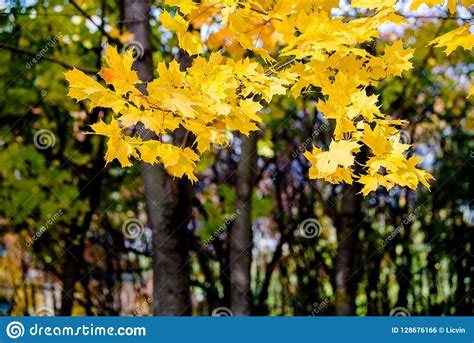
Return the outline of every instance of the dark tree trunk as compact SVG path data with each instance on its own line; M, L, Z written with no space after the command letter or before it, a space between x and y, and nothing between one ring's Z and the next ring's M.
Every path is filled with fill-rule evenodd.
M455 226L453 229L456 238L454 246L455 246L454 253L455 251L453 266L457 276L457 282L456 289L454 293L455 301L455 314L458 316L472 316L474 312L472 304L472 289L471 284L472 274L469 278L469 268L472 268L474 260L473 256L470 252L470 248L466 242L472 242L472 237L469 237L470 233L469 228L465 225L460 226Z
M355 261L357 249L359 227L363 219L361 210L362 202L362 197L358 192L360 188L352 184L342 198L343 203L337 230L338 246L335 266L336 272L335 278L336 290L336 314L339 316L346 316L355 315L356 309L355 302L357 283L355 276Z
M241 154L237 172L236 199L236 210L238 215L232 228L230 242L230 263L231 285L231 308L234 315L251 315L251 307L250 272L252 257L252 232L251 209L251 199L257 173L257 143L258 137L255 131L247 137L242 136Z
M74 290L77 279L77 275L76 269L77 267L72 259L73 258L68 258L64 264L64 268L62 280L61 301L61 307L59 313L60 316L69 316L72 314L72 310L74 302Z
M406 207L402 209L400 209L401 213L400 218L398 221L398 225L403 225L403 231L399 236L403 249L401 258L402 262L400 266L398 266L397 276L397 280L399 285L398 297L397 302L397 306L401 307L408 308L408 301L409 293L412 288L413 275L411 270L413 257L410 251L410 246L412 242L410 237L411 233L411 223L403 224L404 215L407 215ZM395 246L394 248L394 258L396 258Z
M367 305L367 315L376 315L380 313L378 308L379 298L378 287L381 276L381 262L384 254L377 252L367 265L367 268L364 268L367 276L366 295L368 304ZM363 255L367 258L367 253ZM385 285L381 287L387 287Z
M149 224L153 232L153 271L154 275L153 286L153 315L191 315L191 309L189 275L189 238L187 227L191 213L192 186L187 179L175 180L168 175L161 165L153 165L142 163L142 173L144 182ZM146 0L124 0L124 17L129 32L134 35L134 40L140 43L143 49L143 55L134 63L134 67L137 71L142 81L150 81L153 77L153 68L151 46L149 17L150 5ZM152 137L148 131L143 134L144 139Z

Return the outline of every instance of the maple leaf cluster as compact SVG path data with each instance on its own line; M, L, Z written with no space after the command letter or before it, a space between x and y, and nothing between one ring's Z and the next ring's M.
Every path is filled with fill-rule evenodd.
M117 159L123 167L131 166L131 157L153 164L157 162L162 163L170 174L177 177L187 176L193 181L198 181L194 172L199 156L192 148L176 146L159 138L164 135L172 133L181 126L194 134L196 151L202 153L210 149L210 144L227 145L228 131L238 131L245 134L258 129L257 124L263 120L256 114L263 106L252 98L258 97L269 103L275 94L284 94L286 90L283 84L289 84L292 80L265 74L262 66L248 58L236 61L224 58L220 53L212 53L208 58L197 57L186 71L181 71L178 63L173 61L167 65L162 62L157 65L159 77L146 84L146 95L136 87L142 83L133 69L133 51L129 50L122 57L113 46L107 46L104 58L107 65L98 73L108 85L112 86L113 90L105 87L76 68L64 74L70 85L69 95L78 100L89 99L91 108L98 107L110 108L118 115L108 124L101 121L91 126L95 134L110 137L107 144L106 163ZM142 140L139 135L126 134L140 122L147 129L155 133L158 139Z
M186 176L196 182L195 168L201 154L210 149L211 144L226 145L228 138L227 132L235 131L245 134L257 130L262 120L258 112L278 95L290 95L298 99L310 92L319 93L317 108L329 119L335 121L335 130L328 152L315 147L304 154L311 163L310 178L320 178L333 183L345 182L350 184L355 181L363 184L362 194L367 194L381 185L389 189L399 184L415 189L420 182L427 187L432 176L416 166L422 159L408 156L409 145L400 142L400 126L405 122L388 118L379 110L377 94L373 94L379 82L388 77L398 77L412 66L413 49L404 48L401 39L385 47L382 55L376 56L366 47L380 36L377 28L386 22L405 23L405 19L394 11L396 0L352 0L352 7L365 9L366 16L352 19L335 18L330 10L339 5L339 0L264 1L260 0L248 1L226 0L218 1L166 0L166 4L179 10L163 11L160 18L163 27L176 33L180 47L193 57L192 65L183 72L176 61L157 64L158 77L146 85L146 93L136 87L142 83L133 69L133 54L130 50L122 56L111 46L107 47L104 59L107 65L98 73L110 88L103 86L77 69L67 72L66 77L70 84L70 96L78 100L90 100L90 107L110 107L116 115L108 124L101 121L91 126L94 133L109 137L106 162L117 159L123 167L131 166L131 157L150 163L162 163L170 174L177 177ZM177 146L161 138L181 127L192 133L195 138L193 147ZM156 139L142 140L132 129L139 123L156 134ZM433 42L452 51L450 39L465 35L466 28ZM201 31L204 26L219 28L203 40ZM368 155L364 161L356 161L356 155L365 145ZM467 49L470 44L463 41L461 45Z

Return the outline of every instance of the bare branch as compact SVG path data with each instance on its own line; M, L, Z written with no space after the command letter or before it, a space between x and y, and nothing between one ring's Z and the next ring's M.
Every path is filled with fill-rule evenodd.
M116 39L110 36L108 32L106 32L103 25L98 25L93 21L92 17L85 12L74 0L69 0L72 5L86 18L93 23L101 33L105 36L106 36L109 41L114 42L120 44L120 42Z

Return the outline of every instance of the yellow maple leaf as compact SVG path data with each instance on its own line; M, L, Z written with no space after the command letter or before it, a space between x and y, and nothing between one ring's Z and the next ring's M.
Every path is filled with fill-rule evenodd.
M130 107L123 111L124 114L119 118L122 123L124 127L127 127L135 125L140 122L148 129L153 131L158 135L167 132L173 132L182 123L181 119L176 117L171 113L158 110L143 110L143 111L133 107Z
M409 61L413 56L414 49L408 48L403 50L403 44L402 40L398 40L391 46L385 46L384 52L383 59L386 65L387 75L401 76L402 72L410 69L413 67L411 62Z
M470 30L473 25L467 24L434 39L428 44L437 47L445 47L444 51L448 56L460 46L466 50L471 50L474 46L474 35L471 34Z
M352 0L351 2L351 6L355 8L360 8L371 9L383 7L391 7L395 4L396 0Z
M91 127L95 134L105 136L109 138L107 145L107 151L105 157L106 163L112 162L114 159L118 159L122 167L128 167L132 165L129 158L135 155L135 150L133 146L122 137L122 129L121 129L118 121L112 118L111 123L107 124L100 120L98 123L91 125Z
M107 84L112 85L118 94L125 95L130 92L139 94L139 92L134 85L140 83L138 76L136 71L132 70L132 65L134 61L132 50L127 50L122 57L117 51L115 47L108 45L106 48L104 59L109 67L105 68L102 68L99 74L106 82Z
M412 4L411 5L411 10L417 10L423 3L427 5L428 6L442 5L444 1L445 0L413 0Z
M124 108L126 103L120 96L106 88L90 77L78 69L73 68L71 71L64 73L66 79L69 83L69 90L68 95L78 101L89 99L90 101L90 109L97 107L111 108L118 113Z
M165 28L172 31L183 32L183 33L187 31L188 27L188 23L183 17L178 14L174 15L176 16L172 18L168 11L163 11L161 15L160 14L160 19L162 23Z
M180 47L186 51L191 56L199 54L203 51L203 46L201 42L200 37L199 35L191 32L184 32L178 31L177 34Z
M361 191L361 193L365 196L366 196L371 192L376 190L380 185L384 183L384 178L383 176L379 174L374 174L376 175L363 175L356 181L359 183L363 184L364 186Z
M365 125L364 134L362 140L372 151L376 156L385 154L391 147L388 137L385 133L380 126L377 126L372 130L369 125Z
M312 165L309 172L311 178L322 178L327 181L333 183L337 183L342 181L351 184L352 182L352 166L355 158L354 153L358 151L360 146L358 143L344 140L332 142L328 151L323 152L318 148L313 148L311 153L308 151L304 154L308 159Z
M170 6L179 6L179 9L183 14L187 15L189 14L199 6L192 0L165 0L165 3Z
M140 154L141 159L148 163L153 164L157 162L161 162L170 175L181 178L185 175L193 182L198 181L194 171L196 167L196 163L199 159L199 157L192 149L187 147L185 148L178 147L168 143L164 143L154 140L148 140L137 146L137 149Z

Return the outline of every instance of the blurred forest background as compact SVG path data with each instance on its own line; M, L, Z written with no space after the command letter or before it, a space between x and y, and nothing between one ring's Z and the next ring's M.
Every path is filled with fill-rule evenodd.
M5 315L387 315L472 315L473 237L474 109L467 98L474 68L472 52L459 49L447 57L440 49L425 46L432 38L472 20L472 9L459 10L455 18L442 8L405 14L412 25L385 25L380 41L401 38L416 49L413 68L400 78L389 78L379 89L383 112L409 121L402 138L413 145L412 153L425 157L424 166L436 179L430 191L420 188L417 192L403 188L373 192L363 199L356 186L336 185L308 179L308 163L302 153L313 145L327 148L334 124L323 119L309 93L300 101L281 96L265 111L262 129L245 140L236 135L228 147L215 149L202 160L196 185L166 177L158 166L156 182L167 182L170 192L157 210L167 219L167 227L150 227L146 208L158 195L144 189L143 175L148 169L138 163L127 169L104 163L104 137L86 135L90 124L111 115L106 109L89 110L66 96L68 89L63 73L74 66L92 75L98 71L106 42L123 50L135 46L137 57L157 62L178 59L182 65L190 61L177 47L177 38L162 27L158 17L164 5L161 1L131 0L92 0L4 1L0 2L0 312ZM219 45L219 37L210 36Z

